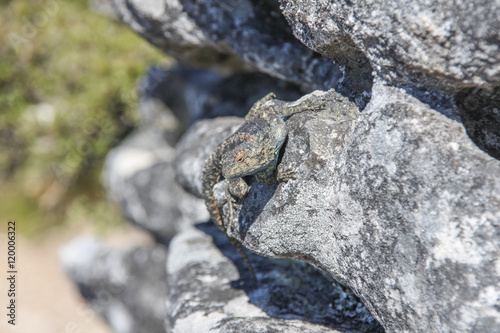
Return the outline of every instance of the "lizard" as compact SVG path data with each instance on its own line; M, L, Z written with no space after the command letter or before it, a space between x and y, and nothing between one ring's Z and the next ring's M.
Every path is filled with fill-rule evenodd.
M202 173L202 195L211 218L242 256L252 275L253 279L257 281L255 272L241 244L227 233L227 224L222 217L221 210L217 204L214 193L214 187L222 175L226 180L226 188L225 195L228 206L228 223L233 226L233 215L234 207L238 199L243 199L248 193L249 189L248 185L242 177L255 175L257 181L261 183L274 184L294 179L294 170L284 168L281 164L277 166L279 153L288 133L284 119L291 115L308 110L312 111L324 107L325 102L311 99L295 104L291 104L276 100L274 105L266 103L276 97L274 93L269 93L254 104L245 117L245 121L232 135L222 142L206 160Z

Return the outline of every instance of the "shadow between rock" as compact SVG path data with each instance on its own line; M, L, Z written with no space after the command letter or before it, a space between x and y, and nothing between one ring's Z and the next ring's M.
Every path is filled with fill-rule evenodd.
M254 177L250 177L251 180L247 182L251 188L246 198L239 203L238 214L238 221L237 223L241 237L244 240L249 229L263 211L265 207L274 195L277 187L277 185L268 185L257 182Z
M455 99L460 116L469 136L478 147L494 158L500 160L500 87L496 87L490 89L470 88L462 90L455 95Z
M218 249L234 263L240 274L240 279L232 282L231 287L243 290L248 296L251 303L259 307L271 317L282 319L296 319L322 325L345 332L384 332L383 328L371 315L359 299L350 289L341 285L326 274L318 269L306 263L291 259L277 259L263 257L246 251L247 255L259 278L258 284L254 283L243 259L223 234L212 222L197 225L198 229L210 235Z

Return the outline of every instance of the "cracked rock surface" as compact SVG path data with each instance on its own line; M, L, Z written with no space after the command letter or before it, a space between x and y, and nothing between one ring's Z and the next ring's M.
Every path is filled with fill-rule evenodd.
M339 67L330 60L312 51L294 38L290 28L279 10L279 3L274 1L257 1L241 0L231 1L209 0L113 0L119 17L124 22L152 43L178 59L181 63L214 68L222 67L233 70L243 66L302 86L305 90L326 89L336 86L342 75Z
M297 179L273 186L258 183L250 178L251 188L249 196L240 202L239 229L229 231L252 251L265 256L296 258L321 268L337 280L352 288L386 329L390 331L458 331L493 332L500 326L500 313L498 306L500 291L499 257L500 253L500 162L478 149L466 134L461 124L434 111L400 89L375 84L376 94L363 113L356 117L335 118L335 109L319 113L306 112L292 116L287 122L289 136L281 162L295 170ZM202 122L187 133L177 147L177 172L186 173L180 179L193 180L191 187L198 188L202 162L228 134L236 129L234 121L211 120ZM334 105L344 104L344 109L349 111L349 101L336 99ZM191 157L191 168L178 166ZM207 145L195 147L191 144L202 139ZM205 126L218 129L207 133Z
M379 77L392 84L442 90L447 89L455 90L463 87L484 85L492 87L500 84L500 33L500 6L499 2L483 0L470 3L452 0L429 1L423 0L415 0L408 2L375 0L371 1L360 0L348 1L281 0L283 12L292 27L294 35L312 49L347 66L356 67L348 64L349 59L360 59L360 53L364 54Z
M172 326L172 332L337 332L383 332L381 328L358 299L349 290L344 288L320 271L302 262L280 259L271 259L249 254L259 279L258 286L253 282L242 259L225 237L211 222L210 224L199 225L197 230L186 231L176 236L172 242L167 267L169 294L167 300L168 316Z
M154 269L135 272L127 266L131 252L89 251L99 263L93 271L87 261L62 261L92 303L96 290L113 288L110 272L117 267L132 274L150 274L141 283L124 286L135 290L119 294L113 304L101 311L118 333L144 325L135 314L151 317L150 332L301 332L372 332L384 329L388 332L497 332L500 325L500 55L500 5L494 1L461 2L453 0L399 2L395 1L223 0L112 0L116 15L141 36L177 59L181 65L170 70L152 69L142 85L139 112L143 125L108 156L105 180L108 190L121 204L126 215L136 224L150 231L161 244L169 244L168 258L162 259L163 273L157 270L158 261L147 259ZM274 186L257 183L253 177L245 177L251 187L249 195L238 203L234 226L228 232L253 253L250 257L261 284L253 287L243 261L213 225L205 223L209 218L200 199L201 173L206 157L243 122L241 118L255 101L273 90L281 100L292 101L324 93L330 101L324 111L295 114L287 120L289 136L279 157L284 166L293 169L297 178ZM152 287L159 289L152 304L165 303L162 320L141 300L135 304L130 300L144 292L151 296ZM224 179L214 189L220 206L224 206ZM360 297L363 306L347 287Z
M378 324L358 298L348 289L342 286L322 272L305 263L292 260L264 258L253 254L249 254L260 278L258 285L253 282L242 259L225 237L212 223L203 223L194 228L185 228L171 240L168 252L163 244L133 247L126 249L113 249L90 237L82 237L67 245L61 252L61 261L65 270L78 286L82 294L96 311L107 320L116 333L145 332L153 333L168 332L184 333L189 332L332 332L383 332L382 327Z

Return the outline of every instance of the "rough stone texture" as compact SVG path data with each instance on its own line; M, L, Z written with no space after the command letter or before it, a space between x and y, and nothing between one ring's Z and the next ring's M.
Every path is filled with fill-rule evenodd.
M215 147L241 124L241 120L230 118L196 122L177 145L175 163L171 154L181 131L198 120L223 115L244 115L251 103L278 87L293 100L300 97L297 89L255 74L226 75L242 68L262 72L298 85L302 92L333 87L363 110L361 114L344 98L332 92L329 112L296 114L288 119L289 136L281 161L296 171L297 179L274 186L258 184L250 176L251 194L239 203L238 228L228 231L252 251L266 256L294 258L311 263L354 290L388 332L498 332L500 321L500 170L499 154L500 8L498 1L461 2L452 0L399 2L395 1L225 0L112 0L119 17L133 29L184 64L224 69L225 75L181 68L169 71L154 70L143 86L142 117L146 128L120 148L146 151L148 158L121 163L115 157L109 176L129 215L143 209L142 223L162 238L169 238L180 229L184 231L172 241L173 261L167 262L170 282L167 328L175 331L216 329L222 332L246 331L323 331L335 327L347 332L350 328L330 325L323 298L311 291L320 302L316 310L308 306L306 289L265 289L266 283L291 286L303 275L292 266L289 278L268 268L261 257L250 256L263 285L253 289L247 277L236 281L238 271L214 249L206 234L175 226L180 216L185 216L185 227L200 220L199 208L186 209L194 215L182 215L169 198L187 196L184 192L169 192L174 176L187 191L199 195L201 168ZM245 275L241 259L223 245L220 236L204 224L199 229L213 236L215 241ZM304 281L318 281L325 278L304 268ZM298 299L262 298L264 294L297 295ZM216 189L222 206L223 182ZM171 115L160 110L166 105L173 111ZM239 318L244 308L253 315ZM247 298L261 309L245 303ZM272 317L259 317L263 310ZM316 323L298 322L297 317ZM120 174L120 168L134 172Z
M225 68L241 68L242 64L229 47L221 43L215 43L203 32L184 10L181 1L175 0L112 0L117 16L132 29L154 45L183 62L206 66L210 64L212 67L220 64Z
M341 73L331 61L316 54L298 42L293 36L288 25L279 10L277 1L255 1L241 0L231 1L209 0L181 0L186 12L213 41L227 45L246 63L262 72L299 84L315 89L336 86Z
M199 230L187 230L175 237L171 244L167 267L169 290L167 301L167 310L172 332L334 332L338 329L344 332L382 332L381 328L358 299L352 293L318 270L304 263L292 260L263 258L253 254L248 254L259 279L259 284L255 285L242 259L225 237L212 223L199 225Z
M248 197L241 202L239 230L229 230L249 249L264 256L296 258L312 263L353 289L388 331L453 331L494 332L500 325L500 215L500 162L477 149L459 123L438 113L401 90L376 83L372 99L363 113L355 120L338 121L326 113L313 114L309 112L292 116L288 121L290 133L282 161L296 171L297 179L275 186L251 182L252 187ZM203 161L234 126L232 122L220 128L221 120L201 123L186 135L177 147L178 153L176 165L182 164L192 152L192 168L177 168L177 172L194 172L179 178L193 181L192 188L197 188ZM192 142L198 142L203 135L204 147L193 148ZM203 131L203 126L212 128L209 135Z
M279 10L278 2L241 0L230 1L210 0L113 0L119 17L128 25L153 44L179 59L183 63L208 65L212 68L216 67L235 68L234 62L227 59L236 55L248 67L270 75L303 86L306 90L319 89L327 89L337 85L341 75L339 68L332 61L313 52L294 38L288 25Z
M242 259L225 237L211 222L198 225L198 229L186 228L170 242L168 256L164 245L138 247L126 250L111 249L93 238L83 237L73 241L61 251L61 261L65 270L77 284L82 294L97 312L109 322L116 333L143 332L184 332L340 332L382 332L383 330L356 296L348 289L340 285L324 273L304 263L288 259L270 259L251 254L250 258L255 266L260 279L259 284L255 285Z
M283 12L292 27L295 36L312 49L341 63L346 62L346 58L362 59L361 52L368 58L377 75L391 84L440 90L482 85L495 86L500 84L500 4L496 1L485 0L470 2L451 0L430 1L424 0L415 0L410 3L392 0L317 1L313 0L281 0Z
M165 246L157 245L148 247L132 248L124 251L114 250L98 242L95 238L87 237L82 237L73 241L61 250L60 260L64 269L77 285L81 293L89 303L110 325L115 333L165 333L165 323L166 313L165 298L167 294L166 272L164 268L167 252Z

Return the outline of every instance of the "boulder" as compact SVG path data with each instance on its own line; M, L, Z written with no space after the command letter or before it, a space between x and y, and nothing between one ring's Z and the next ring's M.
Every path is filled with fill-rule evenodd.
M167 309L171 332L340 332L383 332L382 328L373 318L357 297L347 288L343 287L322 272L302 262L286 259L270 259L248 253L259 280L256 285L240 255L222 233L211 223L197 225L197 230L186 230L175 237L170 244L170 251L167 263L167 276L169 287L169 293L167 299Z
M321 113L306 112L292 116L287 122L289 136L280 162L296 171L296 179L274 186L257 183L250 176L251 189L248 196L239 203L241 208L236 214L239 227L228 231L253 252L269 257L286 257L306 261L320 268L353 290L388 331L453 331L494 332L500 325L500 312L498 308L500 279L498 260L500 253L500 162L483 152L471 141L460 123L433 110L403 90L376 83L372 99L362 114L353 111L354 105L337 94L329 92L332 103ZM228 134L238 128L233 120L216 119L201 122L187 132L177 147L176 165L185 165L188 159L192 168L176 167L180 179L191 182L191 192L199 193L201 170L205 159ZM223 187L219 187L219 199L223 196ZM206 145L194 147L201 139Z
M120 204L126 217L136 225L150 232L161 241L168 241L185 226L205 221L208 217L203 201L188 194L177 183L174 169L172 164L175 153L174 149L164 139L161 132L145 129L133 133L117 147L110 151L107 156L103 176L103 181L112 199Z
M348 63L354 61L362 62L363 56L368 59L377 76L392 85L416 87L426 90L455 90L472 86L496 86L500 84L500 34L500 6L498 2L483 0L472 3L450 0L433 1L417 0L409 2L373 0L367 1L362 0L346 1L281 0L282 10L292 28L294 35L310 48L340 63Z
M237 0L112 0L118 17L153 44L177 58L182 66L174 70L155 69L143 87L140 112L146 126L108 156L107 188L122 202L125 212L159 238L169 240L176 246L169 249L180 256L198 252L199 257L183 263L167 262L169 281L176 287L168 291L169 330L217 327L221 331L265 331L264 326L291 331L339 329L344 331L365 329L331 325L307 310L307 299L299 298L304 306L300 316L293 300L257 302L239 258L229 254L243 276L238 280L237 270L211 248L208 233L216 242L221 235L203 225L194 230L192 225L208 219L202 202L183 191L199 196L204 161L243 121L238 118L210 119L218 116L244 115L254 101L271 91L278 92L278 99L293 101L325 94L330 101L322 112L306 112L288 118L289 136L279 161L296 171L296 179L274 186L256 183L254 177L246 177L252 189L246 199L238 201L236 228L228 231L249 250L267 257L304 260L328 275L321 277L307 269L317 281L332 278L353 289L373 315L388 332L496 332L500 326L500 7L497 1L312 1L282 0L280 2ZM262 283L274 275L259 263L265 259L250 255ZM220 206L225 205L223 180L215 187ZM143 158L123 162L131 149L140 150ZM276 301L284 307L272 311L269 304ZM166 106L173 114L157 112ZM252 313L249 317L242 317L243 308ZM213 73L187 66L210 68ZM288 278L279 279L275 283L285 283Z
M64 270L77 285L82 295L89 303L110 325L115 333L159 333L166 332L166 308L165 301L167 290L165 263L167 252L166 247L160 244L130 248L121 250L110 248L93 237L89 236L81 236L64 247L60 253L60 260Z
M270 259L248 253L260 277L258 285L253 282L242 259L222 233L211 223L203 223L194 228L186 228L172 239L168 251L163 244L134 246L124 249L112 248L92 237L86 236L75 239L61 250L60 259L64 269L77 285L82 295L89 303L110 325L115 333L145 332L155 333L166 332L278 332L383 332L382 327L378 324L358 298L347 288L343 287L326 274L305 263L288 259Z
M233 71L245 68L262 72L283 80L302 86L304 90L325 89L337 86L342 76L340 68L330 60L312 51L299 42L293 35L289 26L281 13L277 2L257 2L246 0L227 1L213 0L113 0L118 16L124 22L150 42L176 58L180 63L211 68L220 68Z

